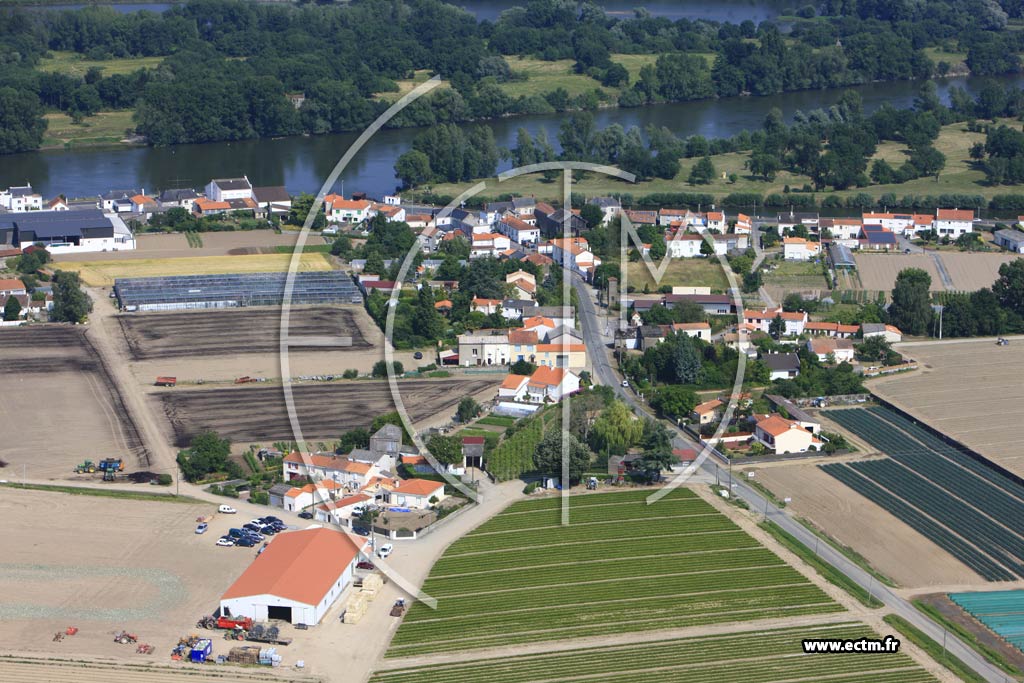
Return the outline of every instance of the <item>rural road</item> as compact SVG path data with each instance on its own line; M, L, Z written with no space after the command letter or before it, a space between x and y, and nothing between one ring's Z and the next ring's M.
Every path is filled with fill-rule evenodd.
M772 504L755 490L739 480L732 481L730 470L731 495L746 502L752 511L758 511L796 539L803 545L881 601L894 613L904 618L937 642L945 642L947 651L961 660L986 680L995 683L1005 682L1007 678L1002 671L988 662L953 634L947 632L920 612L909 602L875 580L873 576L826 543L820 543L820 539L804 526L790 517L788 513ZM601 328L591 288L575 274L571 279L577 291L580 307L579 316L584 339L596 378L599 382L613 387L616 394L639 414L653 416L647 408L636 399L632 393L621 386L621 381L609 362L605 344L599 332ZM674 445L694 449L700 453L701 447L680 430L670 425L675 435ZM716 465L715 458L707 458L702 466L710 472Z

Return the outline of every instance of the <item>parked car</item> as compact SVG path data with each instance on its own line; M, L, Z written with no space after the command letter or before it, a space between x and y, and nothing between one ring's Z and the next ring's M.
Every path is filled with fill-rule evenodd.
M254 533L259 533L261 528L258 524L251 522L243 524L242 529L250 531Z
M380 546L377 554L383 559L387 558L393 551L393 545L389 543Z
M263 518L255 518L257 519L250 520L248 524L251 524L260 527L266 524L266 523Z
M369 536L371 530L367 527L358 525L353 525L352 530L357 534L363 536Z
M277 534L278 530L274 527L270 525L266 525L260 529L260 533L264 535L264 536Z
M310 520L308 519L313 519L313 514L307 511L303 511L298 514L299 519L300 518Z
M270 523L283 524L283 521L275 516L267 516L263 518L263 519Z
M253 532L245 529L245 537L250 539L257 543L264 541L265 537L261 534L257 532Z
M195 534L202 534L206 532L208 528L208 524L205 522L201 522L203 523L198 524L195 530Z
M216 542L216 546L229 547L235 545L234 540L227 536L224 536L219 538Z
M372 562L363 560L357 563L356 568L363 570L371 570L375 569L375 565Z
M415 351L414 356L413 356L415 360L420 360L423 358L423 354L421 352L417 351L416 353Z
M237 510L232 507L228 505L220 505L218 509L218 513L229 514L236 514Z
M228 533L228 537L235 539L240 538L246 535L246 532L240 529L236 528L231 528Z
M622 382L622 387L627 388L629 387L629 381L624 379Z
M243 547L254 547L258 543L248 536L244 536L235 540L235 545Z

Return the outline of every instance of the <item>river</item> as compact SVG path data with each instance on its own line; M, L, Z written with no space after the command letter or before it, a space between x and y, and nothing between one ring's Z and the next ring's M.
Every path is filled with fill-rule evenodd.
M29 182L47 198L62 193L70 197L92 196L110 189L141 188L148 190L178 187L203 187L211 178L247 175L256 185L284 185L291 193L315 192L354 139L357 133L152 148L142 147L90 148L27 153L4 156L0 165L0 188ZM627 109L607 108L594 113L600 128L616 123L626 126L664 125L680 136L723 137L759 128L771 107L778 107L789 120L795 111L827 107L837 102L844 90L794 92L770 97L729 98ZM377 197L393 191L397 183L393 167L398 156L408 150L416 129L383 130L373 137L343 173L344 192L364 191ZM564 115L554 114L503 119L489 122L500 147L513 147L519 126L535 135L542 129L557 147L557 134ZM920 83L874 83L851 89L860 93L868 114L887 102L898 108L910 107ZM946 101L950 87L961 86L974 93L985 80L975 76L938 81L939 95ZM998 79L1002 84L1024 86L1024 75ZM499 170L510 167L505 161Z

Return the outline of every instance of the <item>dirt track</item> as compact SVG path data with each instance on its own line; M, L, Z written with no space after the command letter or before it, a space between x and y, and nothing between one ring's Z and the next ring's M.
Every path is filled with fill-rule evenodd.
M241 353L277 353L279 349L281 312L279 308L248 309L119 315L117 319L133 360L144 360L195 356L234 355ZM352 349L371 349L372 343L364 334L357 320L357 307L293 307L290 314L289 333L292 337L313 336L352 337ZM318 350L314 346L306 351Z
M180 387L152 394L152 399L164 413L173 430L175 445L185 448L196 434L210 429L239 444L297 440L288 416L282 386L244 386L204 389L187 389ZM375 417L396 410L387 381L353 381L318 384L295 384L293 390L296 411L304 439L336 439L342 431L358 427L368 427ZM399 380L398 387L406 408L414 422L448 412L463 398L496 386L499 376L485 379Z
M135 421L127 409L122 395L93 344L87 328L58 325L45 325L0 330L0 415L9 427L19 426L19 437L6 439L0 446L0 457L10 465L8 477L15 478L23 473L32 478L68 478L75 463L87 459L96 460L108 457L123 457L127 469L145 469L151 466L151 454L144 444Z

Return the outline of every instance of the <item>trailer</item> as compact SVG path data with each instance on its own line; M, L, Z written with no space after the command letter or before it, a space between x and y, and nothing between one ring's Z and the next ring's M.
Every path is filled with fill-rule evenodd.
M275 625L254 624L245 634L245 639L252 642L268 643L282 645L288 645L292 642L292 638L286 638L281 636L279 627Z
M189 657L190 661L197 663L205 663L212 654L212 640L205 638L197 641L190 651Z
M155 386L162 387L172 387L176 386L176 377L170 376L158 376L155 381Z

